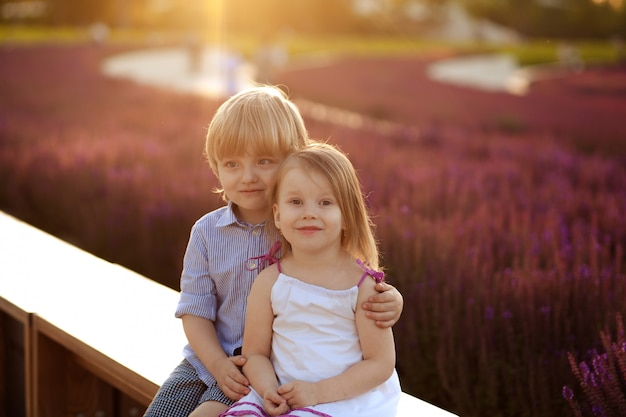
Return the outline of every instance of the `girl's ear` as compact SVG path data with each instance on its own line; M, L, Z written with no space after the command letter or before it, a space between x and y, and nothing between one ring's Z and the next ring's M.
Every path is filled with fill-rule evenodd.
M274 223L275 223L276 228L280 230L280 215L277 204L273 204Z

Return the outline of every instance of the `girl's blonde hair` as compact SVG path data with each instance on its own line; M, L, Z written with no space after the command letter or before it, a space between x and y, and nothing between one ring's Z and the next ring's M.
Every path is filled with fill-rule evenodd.
M206 137L204 154L213 172L218 175L218 161L233 156L239 156L249 153L256 155L262 155L284 157L290 153L307 145L309 141L308 135L301 114L295 105L279 87L260 85L242 91L232 96L218 108L209 126Z
M360 259L374 269L379 269L379 253L373 230L374 226L369 214L358 176L351 162L343 152L331 144L312 141L308 146L289 155L279 169L271 200L276 204L280 185L287 171L296 166L311 172L315 172L327 179L338 202L346 229L341 241L342 247L355 257ZM283 239L284 254L290 250L290 244Z

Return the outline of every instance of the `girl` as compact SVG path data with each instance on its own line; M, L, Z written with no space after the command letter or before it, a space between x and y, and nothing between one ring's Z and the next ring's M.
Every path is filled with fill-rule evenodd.
M223 416L299 416L375 417L395 415L401 391L395 368L394 340L391 328L380 328L367 319L361 303L376 293L375 284L382 281L384 274L378 271L378 250L356 173L347 157L331 145L318 143L289 155L279 170L273 196L274 223L283 236L283 255L280 261L261 272L253 284L248 300L242 353L248 358L242 369L253 387L249 394L230 408Z

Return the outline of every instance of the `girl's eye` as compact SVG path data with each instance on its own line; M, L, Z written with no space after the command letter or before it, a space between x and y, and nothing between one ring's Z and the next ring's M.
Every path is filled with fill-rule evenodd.
M333 204L332 201L328 200L323 200L322 202L321 200L321 205L324 206L329 206Z
M224 166L228 168L233 168L237 166L237 163L233 161L228 161L224 163Z
M259 165L268 165L272 163L272 160L270 159L262 159L259 161Z
M291 204L295 205L299 205L303 202L299 199L292 199L288 202Z

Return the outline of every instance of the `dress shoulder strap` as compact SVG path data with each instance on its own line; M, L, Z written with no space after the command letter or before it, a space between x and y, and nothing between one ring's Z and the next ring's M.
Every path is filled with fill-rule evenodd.
M359 259L355 260L359 266L364 270L364 272L357 285L358 288L367 276L371 276L378 284L383 281L385 276L384 272L375 270L370 268L366 265Z
M270 249L269 253L254 257L252 257L247 259L245 264L246 269L252 271L256 269L260 272L263 269L275 263L279 263L280 257L278 253L281 247L281 241L276 241ZM281 273L280 264L279 264L278 268ZM251 264L255 266L252 267L248 266ZM251 263L251 261L259 261L255 262Z

